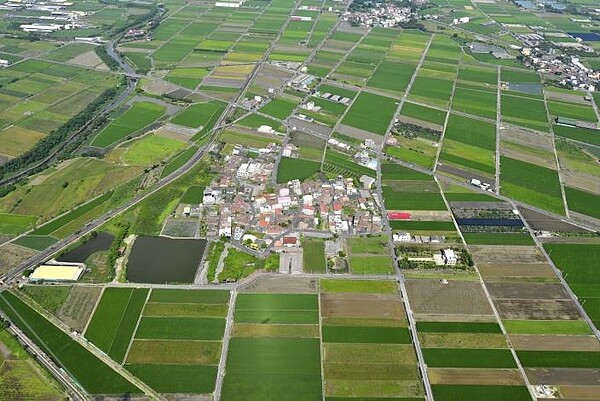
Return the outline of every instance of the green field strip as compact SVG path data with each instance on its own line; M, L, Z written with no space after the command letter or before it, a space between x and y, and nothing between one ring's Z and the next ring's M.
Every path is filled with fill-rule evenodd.
M423 398L405 397L325 397L325 401L423 401Z
M85 337L106 353L117 362L121 362L124 358L148 294L149 289L132 289L106 288L85 334Z
M225 327L225 319L217 318L174 317L142 317L135 335L135 339L169 339L192 340L221 340L223 336Z
M128 364L124 367L149 386L154 390L160 393L171 393L204 394L213 393L215 386L216 378L218 370L217 366L203 365L130 365Z
M396 344L411 344L411 337L408 328L402 327L371 327L349 326L322 326L322 342L349 343L373 343Z
M450 368L454 367L459 368L517 368L516 363L510 350L502 349L461 349L457 348L453 349L433 348L423 348L423 355L428 366L433 367Z
M382 180L387 181L400 181L404 180L415 181L433 181L433 176L428 174L423 173L394 163L382 163L381 168Z
M175 290L167 289L153 289L153 290L148 301L150 303L165 303L200 304L229 304L230 292L221 290L193 290L179 289Z
M476 400L495 401L531 401L531 396L526 386L481 385L433 385L432 390L436 401Z
M236 303L236 311L239 310L318 310L318 296L315 294L279 294L243 293L238 295Z
M600 368L600 352L576 351L515 351L524 368Z
M450 322L424 321L422 322L417 322L417 331L428 333L503 333L500 327L497 323L479 322Z
M388 211L395 210L447 210L446 206L440 193L438 192L399 191L395 191L391 186L383 186L382 188L386 208Z
M141 392L135 386L70 337L11 293L5 291L0 294L0 307L11 320L15 324L48 355L76 380L89 394L122 394L127 393L136 394Z
M390 227L395 230L418 231L456 231L456 229L453 222L449 221L390 221Z

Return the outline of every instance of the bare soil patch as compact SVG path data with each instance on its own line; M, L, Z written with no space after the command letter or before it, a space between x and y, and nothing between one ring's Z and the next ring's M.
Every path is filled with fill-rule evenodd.
M549 320L576 320L581 318L578 309L572 300L496 300L495 302L500 314L503 319Z
M318 338L320 334L319 327L318 325L300 325L296 324L292 325L272 324L254 324L236 323L233 328L232 336L237 337L276 337L299 338Z
M318 289L318 283L316 279L300 277L265 276L259 276L239 291L241 292L276 293L317 293Z
M525 350L554 351L558 350L567 351L581 351L600 352L600 342L593 336L580 336L558 335L521 335L515 334L509 336L511 342L513 347L518 350Z
M575 225L571 224L566 221L538 212L519 206L518 209L521 215L528 223L533 230L562 232L560 231L573 232L585 232L586 230Z
M449 165L444 163L445 164L438 165L436 171L460 178L465 179L465 181L469 181L474 178L478 179L482 182L490 184L493 188L495 185L495 180L493 177L479 173L474 172L461 169L457 167Z
M459 281L448 281L447 284L442 284L440 280L407 280L406 285L409 299L411 303L412 310L415 314L432 315L463 315L488 316L493 314L491 307L480 282Z
M399 120L406 123L419 126L441 132L443 130L443 126L433 123L410 117L405 116L401 116L400 115Z
M379 144L383 141L384 137L380 135L363 130L342 124L340 124L337 129L339 133L361 140L370 139L374 141Z
M487 286L490 294L493 298L500 299L568 299L570 298L565 288L560 284L547 284L525 283L489 283Z
M565 184L566 185L580 189L586 191L590 191L595 193L600 194L600 177L597 177L590 175L565 169L562 169L562 177Z
M73 329L82 333L100 296L102 289L97 287L73 286L65 302L57 313L57 317L64 323Z
M507 340L503 334L487 333L419 333L422 348L450 348L487 349L508 348Z
M10 243L0 246L0 274L4 274L24 261L36 254L37 252L28 248L23 247Z
M561 368L528 368L524 370L532 385L533 384L544 384L567 385L598 385L598 379L600 376L600 369Z
M562 385L559 389L563 399L575 401L592 401L600 399L600 385L592 386L566 386Z
M405 319L405 315L403 306L398 297L394 295L370 294L355 294L338 293L334 294L321 294L321 315L325 318L366 318Z
M75 57L68 61L68 63L86 67L90 68L94 68L102 70L109 70L109 69L99 56L93 51L89 51L79 55Z
M501 139L526 146L542 149L552 152L554 151L552 141L552 137L548 135L540 134L530 131L526 131L511 127L503 130L501 130Z
M515 159L521 160L533 164L551 169L556 170L556 163L554 159L544 157L541 155L536 154L532 152L528 152L526 148L522 148L518 149L505 147L501 149L501 155Z
M477 265L486 263L497 264L526 264L530 263L535 264L543 263L547 262L540 250L535 246L517 246L513 245L507 246L491 245L479 245L477 246L470 246L469 248Z
M539 278L556 279L554 271L549 264L540 263L538 264L479 264L478 269L484 280L508 279L509 280L533 278Z
M518 369L484 369L462 368L428 368L428 374L432 385L433 384L472 385L524 385L524 380Z

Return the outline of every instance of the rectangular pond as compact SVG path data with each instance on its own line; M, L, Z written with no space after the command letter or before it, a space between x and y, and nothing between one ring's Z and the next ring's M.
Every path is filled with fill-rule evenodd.
M171 283L192 283L195 277L197 269L208 241L201 239L174 239L162 237L140 236L135 241L127 262L127 278L130 282L160 284Z

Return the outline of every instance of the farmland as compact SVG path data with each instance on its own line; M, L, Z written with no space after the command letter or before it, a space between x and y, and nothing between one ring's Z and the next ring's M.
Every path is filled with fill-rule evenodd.
M255 331L256 335L248 337L233 336L230 340L225 379L223 385L222 400L277 400L284 397L296 400L322 400L321 381L321 362L320 343L318 335L297 338L291 338L282 331L265 336ZM318 324L318 296L311 294L284 294L242 293L237 296L234 330L240 330L249 324L257 324L262 326L274 324L302 328Z
M125 362L126 368L157 391L163 393L211 393L214 389L225 323L224 318L228 311L229 292L223 291L159 290L153 289L142 311L139 325L133 338Z
M129 109L115 119L104 129L96 136L92 142L92 146L103 147L109 146L123 139L149 125L155 121L163 115L165 110L163 106L148 102L136 102Z
M384 135L386 132L391 119L395 112L397 107L396 103L393 99L365 92L361 92L351 106L342 122L344 124L380 135Z

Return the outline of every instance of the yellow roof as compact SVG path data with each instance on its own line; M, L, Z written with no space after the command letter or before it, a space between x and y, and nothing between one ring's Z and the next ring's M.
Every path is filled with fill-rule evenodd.
M84 269L78 266L60 265L41 265L30 275L29 279L35 281L76 281L80 276L83 270Z

